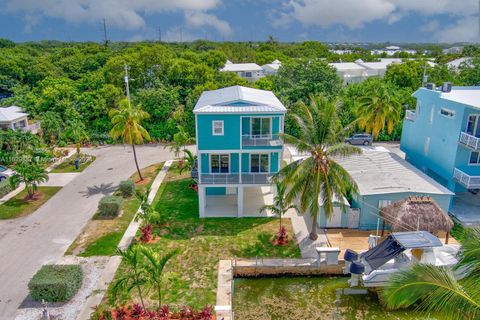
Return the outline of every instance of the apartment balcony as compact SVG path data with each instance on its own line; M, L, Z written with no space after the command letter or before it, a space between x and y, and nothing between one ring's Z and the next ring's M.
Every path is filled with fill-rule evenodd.
M459 143L460 143L466 146L475 150L480 150L480 138L476 137L465 132L461 132L460 135L459 139Z
M416 119L416 112L413 110L406 110L405 117L405 119L411 121L415 121Z
M459 169L455 168L454 171L454 179L463 186L468 189L480 189L480 176L472 176Z
M267 185L271 183L271 173L241 173L243 174L235 173L213 173L211 174L201 174L200 177L201 177L200 184L205 185L228 185L233 184L256 185Z
M282 141L279 136L278 134L270 134L266 135L242 135L242 147L255 147L259 146L263 147L270 146L280 146L282 145Z

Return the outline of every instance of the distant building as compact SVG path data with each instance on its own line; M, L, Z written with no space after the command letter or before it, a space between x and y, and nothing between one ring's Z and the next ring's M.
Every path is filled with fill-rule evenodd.
M460 68L461 67L473 68L474 66L472 62L472 58L470 57L463 57L451 61L447 63L448 68L454 70L454 71L458 71Z
M449 84L445 84L439 89L433 88L420 88L413 95L417 100L416 111L407 110L404 122L401 140L401 149L405 152L407 160L456 194L450 206L450 213L454 215L464 224L480 224L480 195L476 195L480 187L480 87L453 87Z
M445 49L442 50L443 54L461 54L463 51L463 47L461 47L455 46L457 47L453 47Z
M388 66L395 63L401 63L402 61L401 59L397 59L394 58L390 59L380 59L380 61L376 62L364 62L361 60L357 60L356 63L367 69L367 72L369 76L376 76L383 77L385 74Z
M364 67L354 62L342 62L338 63L329 63L330 66L336 69L338 75L343 81L344 85L349 85L349 84L362 82L370 76L368 70Z
M264 77L264 70L258 64L254 63L233 63L230 61L228 59L225 65L220 71L223 72L234 72L239 76L249 81L255 81L263 77Z
M274 60L272 63L263 65L262 64L262 68L264 72L264 74L268 75L272 75L277 73L279 68L281 67L281 62L278 60Z
M6 130L9 129L16 130L20 130L24 132L29 131L36 134L39 128L38 124L30 125L28 121L28 114L23 112L21 108L17 106L10 106L8 107L0 107L0 129Z

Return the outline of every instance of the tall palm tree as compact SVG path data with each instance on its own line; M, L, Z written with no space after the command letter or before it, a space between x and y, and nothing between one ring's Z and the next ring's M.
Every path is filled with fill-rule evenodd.
M320 209L319 197L323 196L323 210L327 219L333 214L333 196L343 196L350 192L357 193L357 186L350 175L341 165L336 162L336 157L344 157L361 153L360 149L342 142L344 130L341 126L337 114L340 104L339 100L333 101L321 96L312 96L310 104L300 104L294 116L300 130L299 138L287 134L283 134L286 141L292 143L300 152L308 155L306 158L292 162L277 173L276 177L281 183L288 186L286 197L286 202L293 202L294 199L299 198L301 211L306 213L307 209L312 217L312 223L310 235L310 239L316 240L318 236L317 231L317 222Z
M146 263L144 267L147 278L147 283L154 287L155 287L158 297L158 310L160 310L162 306L162 283L164 272L163 272L166 265L174 256L178 254L178 250L172 251L163 256L162 256L151 248L143 247L142 252L146 259Z
M387 127L387 132L391 134L395 125L399 122L401 118L402 106L399 100L386 84L374 81L371 82L365 89L362 96L358 98L357 102L356 111L358 118L358 123L359 127L367 132L372 134L374 138L378 137L379 133Z
M140 106L135 106L126 99L122 99L119 104L119 108L110 110L109 115L113 126L110 132L110 136L114 139L121 137L123 142L133 145L132 146L135 163L140 180L143 180L139 166L136 153L135 144L140 144L150 140L150 136L146 129L142 127L141 122L149 117L148 113L142 110Z
M279 217L280 225L279 231L282 229L282 217L288 210L293 209L298 210L297 206L286 200L286 192L287 186L277 181L275 183L276 190L276 194L274 197L272 205L265 205L260 208L260 212L263 213L269 211Z
M45 169L41 166L35 163L31 162L23 162L15 166L16 173L10 178L10 184L12 188L16 188L19 183L24 183L27 191L27 196L29 199L33 198L38 189L38 184L49 180L49 177Z
M480 227L472 229L466 229L460 240L462 247L459 253L459 263L453 268L443 267L426 264L416 264L410 269L393 276L389 284L382 293L387 307L391 309L410 307L417 304L419 309L429 312L439 312L442 316L454 319L479 319L480 313Z
M126 272L120 273L113 283L112 289L112 293L115 298L121 293L124 292L130 293L134 289L136 289L140 299L143 309L145 306L143 296L144 296L143 287L146 283L147 279L144 265L143 247L140 245L133 245L124 251L117 248L117 253L122 257L122 261L127 269Z

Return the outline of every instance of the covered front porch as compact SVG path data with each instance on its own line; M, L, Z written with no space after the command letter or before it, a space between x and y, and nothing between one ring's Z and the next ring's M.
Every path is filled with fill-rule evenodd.
M272 217L272 213L260 213L260 208L265 205L270 205L273 203L274 191L272 186L245 186L223 187L212 188L200 185L198 191L199 195L200 213L200 217L207 218L234 217Z

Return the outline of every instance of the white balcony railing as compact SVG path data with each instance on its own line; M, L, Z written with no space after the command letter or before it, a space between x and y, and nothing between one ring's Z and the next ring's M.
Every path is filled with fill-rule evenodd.
M476 137L465 132L462 132L460 133L459 142L475 150L479 150L480 148L480 138Z
M456 168L454 170L454 179L468 189L480 189L480 176L471 176L460 170Z
M405 117L405 119L411 121L415 121L416 117L416 112L413 110L406 110Z
M242 146L279 146L283 143L282 142L278 134L268 134L264 135L242 135Z
M200 184L215 185L241 184L256 185L260 184L261 185L270 184L272 174L268 173L242 173L240 178L240 173L213 173L209 174L201 174Z

